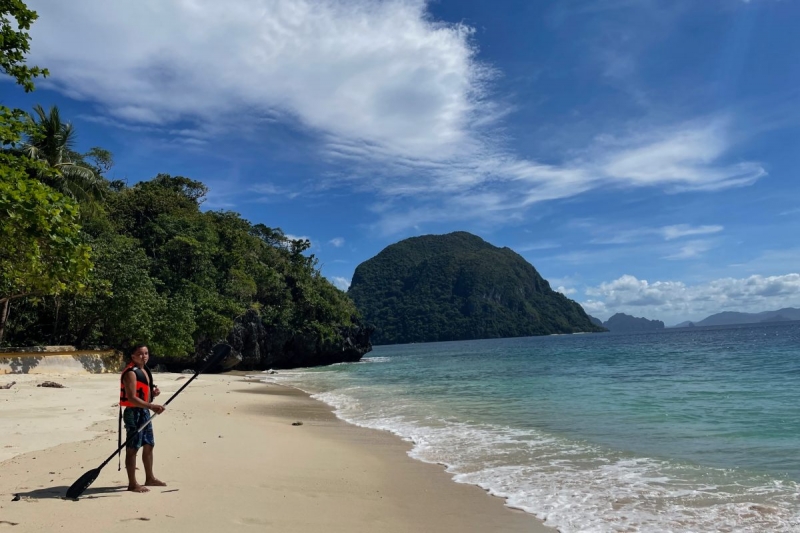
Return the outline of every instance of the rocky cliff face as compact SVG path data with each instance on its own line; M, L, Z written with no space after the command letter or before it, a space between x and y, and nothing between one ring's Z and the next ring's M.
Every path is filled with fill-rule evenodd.
M259 314L255 310L250 310L236 321L234 328L227 340L235 350L241 354L242 360L236 367L237 370L258 370L317 366L343 362L357 362L373 348L370 341L371 328L361 326L341 327L337 339L322 341L314 331L304 335L283 336L278 332L270 332L263 323Z
M357 362L373 348L369 337L375 329L367 326L357 325L347 327L342 326L332 338L324 339L318 332L310 330L302 334L291 334L285 329L280 330L265 325L257 311L249 309L245 314L235 320L234 327L225 341L231 345L234 351L221 367L209 369L209 373L231 370L263 370L318 366L344 362ZM196 369L202 367L206 354L210 353L214 340L204 339L197 343L194 363L179 362L165 358L155 358L150 362L151 366L166 371L181 371L188 368Z

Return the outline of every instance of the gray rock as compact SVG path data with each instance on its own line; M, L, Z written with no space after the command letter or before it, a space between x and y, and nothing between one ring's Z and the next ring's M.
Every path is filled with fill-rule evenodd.
M50 381L46 381L42 383L37 385L37 387L58 388L67 388L63 385L55 382Z

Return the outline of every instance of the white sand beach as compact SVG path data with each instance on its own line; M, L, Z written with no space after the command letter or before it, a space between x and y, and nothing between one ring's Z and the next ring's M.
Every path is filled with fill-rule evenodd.
M554 532L531 515L505 508L501 499L490 496L478 487L453 483L443 468L408 458L409 444L390 434L349 425L334 416L328 406L299 391L231 375L200 376L155 421L155 474L169 484L145 494L127 493L125 471L118 471L115 458L78 502L63 499L66 488L87 470L97 467L117 446L117 375L2 375L0 385L17 380L15 386L0 393L0 530L35 532L132 531L144 523L155 531L398 532ZM164 400L184 382L185 375L155 374ZM54 389L35 387L44 380L60 382L67 388Z

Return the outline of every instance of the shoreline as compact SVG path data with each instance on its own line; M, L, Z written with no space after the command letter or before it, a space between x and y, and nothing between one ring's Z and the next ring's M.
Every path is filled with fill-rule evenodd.
M90 428L101 436L23 453L0 463L0 523L17 523L26 531L50 531L57 528L69 533L87 530L130 531L140 520L157 523L160 531L182 531L192 527L201 532L239 526L244 530L259 526L291 533L310 531L461 531L556 532L532 515L506 506L504 500L475 485L454 482L442 466L420 461L409 456L411 444L393 433L353 425L337 417L329 405L296 388L234 375L206 375L199 377L156 423L155 473L170 485L143 495L125 492L125 473L109 463L79 503L63 501L64 490L84 472L97 466L116 446L116 420L97 420ZM91 377L98 390L88 387L85 397L99 392L105 401L93 407L96 411L111 410L117 375ZM156 373L156 380L166 397L181 385L180 375ZM79 398L85 396L78 385L68 389L54 389ZM11 411L0 395L0 418L8 419ZM22 501L10 502L15 493Z

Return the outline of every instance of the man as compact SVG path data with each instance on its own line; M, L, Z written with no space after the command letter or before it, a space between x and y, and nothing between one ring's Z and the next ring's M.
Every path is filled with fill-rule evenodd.
M123 418L128 438L132 439L126 445L126 455L125 462L129 483L127 490L140 493L149 491L148 486L167 486L153 475L153 457L154 437L151 423L138 434L137 429L150 419L150 409L156 413L161 413L165 410L164 406L151 403L160 393L159 388L152 384L152 375L146 364L149 359L149 348L145 345L138 345L131 351L130 362L121 373L120 405L125 407ZM135 475L137 455L140 448L143 448L143 462L146 476L144 486L138 483Z

